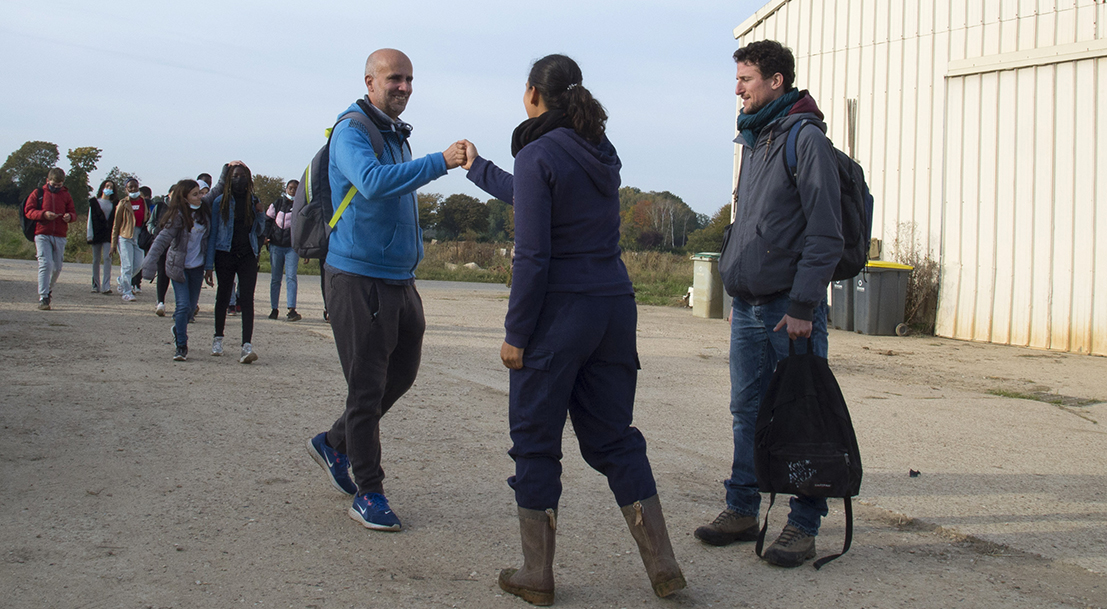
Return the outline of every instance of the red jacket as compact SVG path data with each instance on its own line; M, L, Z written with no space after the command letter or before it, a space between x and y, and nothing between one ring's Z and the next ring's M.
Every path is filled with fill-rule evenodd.
M67 189L63 187L56 193L50 191L45 184L42 188L43 197L41 209L39 207L36 192L32 192L25 203L24 212L27 218L36 221L35 235L43 235L59 237L67 237L68 223L61 218L67 213L71 215L71 220L76 220L76 215L74 203ZM59 215L53 220L46 220L42 215L49 210Z

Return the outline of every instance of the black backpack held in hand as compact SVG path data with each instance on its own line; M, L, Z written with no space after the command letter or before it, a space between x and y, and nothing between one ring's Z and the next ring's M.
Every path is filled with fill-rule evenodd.
M846 520L845 542L841 553L821 558L813 564L817 569L848 551L852 538L852 512L851 497L858 495L862 478L862 468L857 441L843 396L826 360L812 353L812 340L807 338L807 353L796 355L793 341L789 343L789 356L778 363L760 407L755 428L754 464L760 491L771 493L769 507L756 546L757 553L760 557L768 524L768 517L777 493L815 497L841 497L844 501Z

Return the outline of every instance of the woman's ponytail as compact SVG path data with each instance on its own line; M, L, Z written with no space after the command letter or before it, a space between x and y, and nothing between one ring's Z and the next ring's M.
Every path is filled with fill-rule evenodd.
M603 107L582 84L582 76L579 66L570 58L564 55L554 54L541 58L533 64L528 80L529 84L538 90L549 109L563 111L569 119L575 131L583 138L597 145L603 140L607 116Z

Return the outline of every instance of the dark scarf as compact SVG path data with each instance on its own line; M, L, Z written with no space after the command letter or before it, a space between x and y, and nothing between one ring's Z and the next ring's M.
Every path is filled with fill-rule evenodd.
M362 109L378 128L386 130L390 129L398 134L401 140L405 140L410 137L412 130L411 125L399 119L393 119L370 103L367 95L356 102L360 109Z
M537 117L528 119L519 124L512 134L511 152L514 158L522 148L547 133L557 128L564 127L572 127L571 122L564 111L558 110L550 110Z
M761 130L767 125L773 121L788 114L792 107L801 98L801 92L797 89L793 89L752 114L740 113L737 120L737 128L750 147L754 146Z

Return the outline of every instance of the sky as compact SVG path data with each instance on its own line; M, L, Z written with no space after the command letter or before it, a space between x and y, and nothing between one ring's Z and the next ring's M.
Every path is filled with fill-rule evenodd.
M532 61L551 53L566 53L581 65L585 85L609 112L608 136L621 155L623 185L677 194L698 213L711 214L730 201L736 104L733 30L767 1L564 0L554 3L484 0L453 3L419 0L391 3L340 1L315 2L215 0L172 2L116 0L2 0L0 8L0 153L4 158L27 141L42 140L58 144L61 168L68 169L67 150L85 145L103 149L102 157L90 180L94 188L113 166L137 175L159 195L178 180L206 172L216 174L224 162L241 159L256 173L298 179L339 114L364 93L364 60L375 48L400 48L414 65L413 93L402 119L414 125L411 146L416 157L443 150L462 137L475 143L481 156L511 171L510 136L525 115L521 98ZM456 169L419 191L488 198Z

